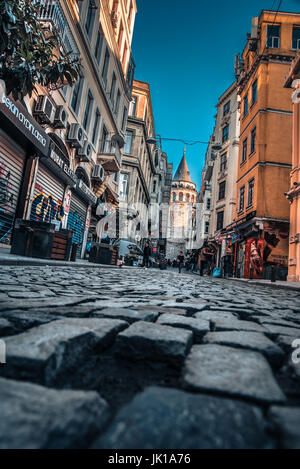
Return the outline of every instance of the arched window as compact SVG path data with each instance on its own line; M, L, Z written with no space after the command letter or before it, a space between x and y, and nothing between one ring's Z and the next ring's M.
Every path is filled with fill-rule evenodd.
M180 193L179 196L179 201L183 201L183 193Z
M190 196L188 193L186 196L186 201L189 202L190 200Z
M176 194L175 192L172 194L173 200L174 203L176 200Z

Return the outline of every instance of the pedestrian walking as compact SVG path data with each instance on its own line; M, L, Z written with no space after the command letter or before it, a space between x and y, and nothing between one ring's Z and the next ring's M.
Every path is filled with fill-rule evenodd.
M180 254L179 254L177 259L178 263L179 273L181 273L182 268L185 264L185 260L184 256L183 251L180 251Z
M148 268L149 268L149 262L151 253L151 249L149 244L148 241L145 245L144 250L143 263L143 267Z

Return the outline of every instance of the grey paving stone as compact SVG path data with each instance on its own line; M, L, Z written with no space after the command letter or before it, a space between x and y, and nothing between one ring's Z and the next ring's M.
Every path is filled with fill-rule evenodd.
M187 315L187 311L186 309L174 308L170 308L159 306L137 306L137 308L136 309L140 311L145 311L152 312L152 311L156 312L160 314L168 314L181 315L185 316Z
M213 311L207 310L209 311L202 311L197 313L192 316L197 319L202 319L210 321L221 320L236 320L237 318L234 314L234 313L229 312L217 311Z
M106 427L110 414L108 404L95 392L88 392L65 390L58 391L33 384L19 382L0 378L0 449L69 449L87 448L96 436Z
M209 307L207 303L198 303L192 304L188 302L179 302L169 301L167 302L163 302L162 306L166 307L167 308L175 308L184 309L191 312L197 312L208 309L208 307Z
M261 332L266 332L266 329L262 326L252 321L244 321L236 319L232 320L228 319L217 319L211 321L212 325L212 328L216 331L238 331Z
M300 328L286 327L270 324L265 324L264 326L268 335L276 337L276 336L281 335L286 335L297 338L300 338Z
M91 351L96 348L100 351L110 345L117 334L127 326L127 322L108 319L79 319L67 318L39 326L18 335L6 338L7 364L0 369L0 373L5 376L17 379L25 379L51 386L68 379L68 373L86 359Z
M280 443L280 447L284 449L300 449L300 407L286 407L272 406L269 411L268 416L278 436Z
M156 320L159 314L158 312L138 310L129 309L121 308L107 308L100 311L96 311L91 314L91 317L98 318L108 318L121 319L131 324L138 321L153 322Z
M11 334L15 332L15 328L13 326L7 319L3 318L0 317L0 337L3 337L7 335Z
M210 331L209 321L200 319L196 319L182 316L178 316L170 314L162 314L159 318L157 322L159 324L176 327L183 328L192 331L194 335L194 339L196 343L201 341L201 340L206 333Z
M56 310L57 309L53 310L53 314L49 314L48 309L47 311L39 310L34 310L24 311L20 310L14 311L9 311L1 313L0 314L10 322L14 327L16 333L24 331L27 329L34 327L51 322L59 318L54 315L54 311L56 314Z
M74 297L70 298L64 297L58 297L54 298L32 299L25 301L19 300L14 300L10 299L10 301L6 302L0 303L0 312L3 311L23 309L50 308L56 306L56 307L76 305L83 302L85 299L85 297Z
M197 391L209 392L236 397L249 399L260 402L271 403L278 403L285 402L286 398L276 382L270 367L266 360L261 354L257 352L239 349L220 345L206 344L208 345L196 345L192 347L191 351L186 360L183 375L183 383L189 389Z
M285 355L281 348L261 333L244 331L225 331L223 332L213 332L206 334L203 340L203 343L210 344L215 344L226 345L232 347L242 348L255 351L260 352L265 356L272 365L277 366L281 365L285 357Z
M137 322L118 335L116 341L116 350L117 354L140 360L154 360L170 362L176 366L180 365L188 352L192 343L193 336L192 332L163 325L144 322Z
M170 449L229 449L272 448L273 444L266 432L266 424L261 410L255 406L233 400L201 395L196 395L181 391L167 388L151 387L135 397L133 401L119 412L106 433L94 444L94 448L109 449L155 449L159 448Z

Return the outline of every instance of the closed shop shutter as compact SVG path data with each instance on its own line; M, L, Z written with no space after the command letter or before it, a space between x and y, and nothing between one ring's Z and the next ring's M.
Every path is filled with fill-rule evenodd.
M88 205L84 202L73 192L71 198L70 209L68 217L67 229L71 230L73 231L73 235L72 244L78 244L77 256L80 257L82 246L85 228L87 211Z
M46 169L40 164L38 169L34 191L34 195L31 208L30 216L30 220L48 223L61 222L64 214L63 203L65 187L63 183L58 180L50 171Z
M11 244L11 237L17 205L22 179L25 156L24 152L18 149L5 138L1 132L0 157L0 242L9 245Z

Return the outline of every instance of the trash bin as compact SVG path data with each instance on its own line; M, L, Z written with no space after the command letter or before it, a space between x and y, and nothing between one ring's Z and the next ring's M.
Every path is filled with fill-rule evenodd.
M55 225L41 222L19 219L16 219L12 243L11 253L22 256L37 258L50 259L51 255L55 230Z
M90 253L89 260L90 263L94 263L106 265L115 265L117 264L118 252L117 248L116 248L111 245L100 243L93 243L91 247Z

